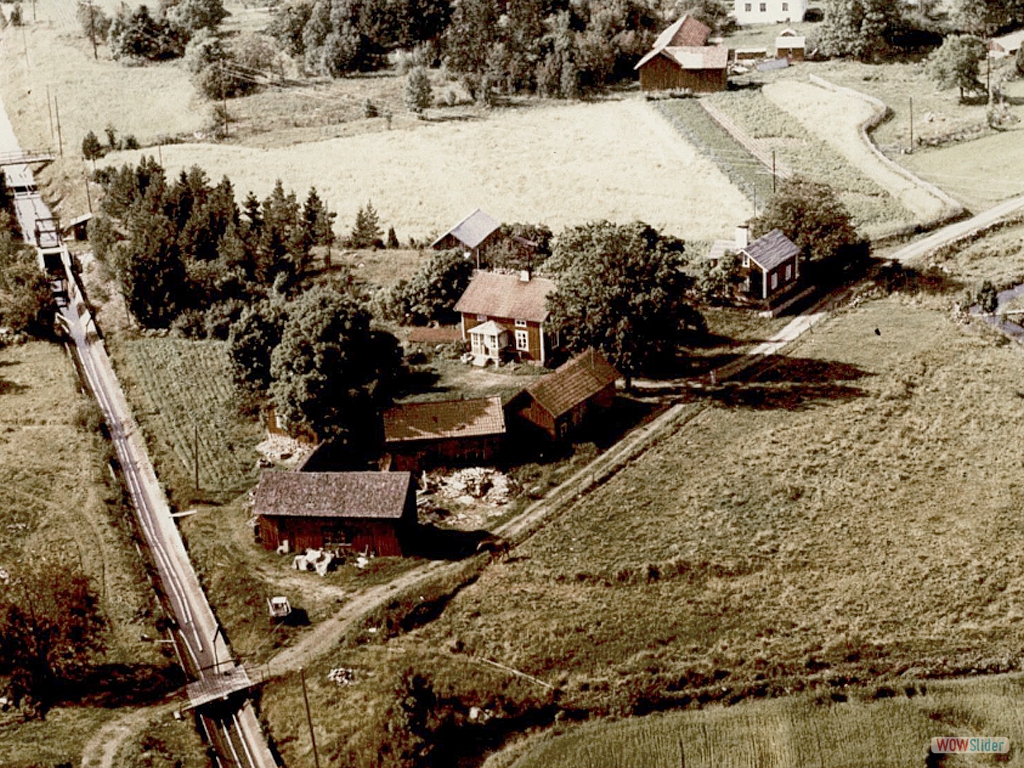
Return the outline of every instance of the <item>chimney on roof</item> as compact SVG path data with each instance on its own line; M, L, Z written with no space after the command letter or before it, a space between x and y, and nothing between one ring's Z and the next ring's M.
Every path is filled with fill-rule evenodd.
M749 244L749 229L748 225L740 225L736 227L735 235L736 247L740 250L745 249Z
M520 271L520 277L519 275L520 282L529 282L531 279L531 271L528 269L524 269Z

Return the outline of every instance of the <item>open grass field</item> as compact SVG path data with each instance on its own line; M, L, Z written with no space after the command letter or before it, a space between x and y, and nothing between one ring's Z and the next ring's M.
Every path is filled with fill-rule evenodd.
M990 233L976 241L945 249L931 258L931 263L938 266L964 284L966 288L975 292L986 279L1001 289L1024 282L1024 223L1017 221Z
M1017 512L1024 495L1017 452L1003 449L1024 437L1018 417L1021 353L949 322L945 301L890 298L866 302L817 329L758 383L726 390L690 426L659 444L514 551L512 560L488 570L454 599L439 619L415 634L426 646L460 647L467 656L490 658L540 677L564 690L563 702L602 712L637 712L664 705L830 686L830 680L871 680L1015 668L1024 644L1024 616L1017 605L1023 585Z
M104 461L108 451L101 435L83 428L84 396L80 396L73 366L61 347L41 341L0 349L0 568L13 570L26 559L40 553L79 561L92 580L108 623L104 663L163 666L168 663L155 644L140 642L140 634L157 635L154 623L160 612L142 562L133 545L130 523L120 503L120 490L113 484ZM45 722L22 723L9 713L0 715L0 765L19 767L81 762L83 746L99 727L124 713L104 706L63 706L50 713Z
M1022 683L1018 676L992 679L928 682L924 695L916 688L911 699L900 689L895 697L869 701L851 699L844 703L823 703L805 695L728 707L713 706L701 711L629 719L610 724L595 723L568 730L564 736L541 738L513 762L504 756L487 762L488 768L513 765L517 768L619 768L736 767L775 765L856 768L894 768L924 764L932 737L956 735L997 735L1008 738L1014 747L1005 764L1024 765L1019 745L1024 736L1024 710L1021 705ZM948 766L991 764L997 761L950 756L942 764Z
M826 183L839 191L839 197L849 210L859 230L869 236L882 235L904 226L913 220L913 215L891 193L858 167L831 143L809 129L800 121L767 96L768 85L734 91L728 91L708 97L738 123L749 135L759 140L770 150L776 151L778 159L795 173L820 183ZM780 85L784 89L792 86Z
M394 225L400 238L423 238L445 230L478 206L503 221L543 222L556 229L601 218L625 222L638 218L687 239L712 239L729 233L736 221L753 213L749 202L718 170L675 132L665 120L639 99L561 106L539 105L497 112L487 119L456 123L426 124L412 129L387 131L269 150L206 144L164 146L163 159L170 173L198 163L213 179L227 173L241 196L249 190L265 196L277 178L300 193L312 185L339 215L337 229L349 229L359 207L371 199L381 216L382 225ZM118 153L107 158L112 164L138 160L140 153Z
M263 440L263 430L255 420L240 416L231 377L225 343L214 341L199 342L170 338L144 338L123 342L120 371L136 413L161 459L159 470L162 477L182 499L194 489L195 428L198 424L200 487L204 494L226 499L235 496L255 481L256 444Z

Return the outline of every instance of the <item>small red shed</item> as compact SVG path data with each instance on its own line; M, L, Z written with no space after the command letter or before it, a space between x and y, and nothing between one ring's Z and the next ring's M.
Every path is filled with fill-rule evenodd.
M621 375L598 350L588 349L570 360L548 375L541 377L513 399L505 408L521 422L543 430L552 439L561 439L577 429L592 415L611 406L615 396L615 383Z
M291 472L267 470L262 475L254 495L254 512L259 540L265 549L278 549L286 540L290 551L339 547L348 548L355 552L367 551L383 556L401 556L416 525L416 499L412 476L409 472Z

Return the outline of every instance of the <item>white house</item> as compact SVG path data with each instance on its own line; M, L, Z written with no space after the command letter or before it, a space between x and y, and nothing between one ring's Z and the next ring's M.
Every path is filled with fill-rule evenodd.
M736 0L734 4L734 15L737 21L741 25L795 22L802 22L808 7L808 0Z

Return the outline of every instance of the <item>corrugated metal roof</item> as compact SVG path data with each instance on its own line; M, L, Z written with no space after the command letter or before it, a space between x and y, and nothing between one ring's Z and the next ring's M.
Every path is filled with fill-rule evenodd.
M492 318L517 319L540 323L545 321L549 314L546 305L546 297L555 290L554 282L546 278L534 277L527 281L520 280L520 276L481 271L476 273L455 307L455 312L485 315Z
M469 248L475 248L500 227L500 223L492 217L478 208L462 220L451 229L432 243L432 248L450 235Z
M598 393L609 384L617 380L621 375L598 350L588 349L526 388L526 392L551 415L556 418Z
M800 249L778 229L775 229L749 244L742 252L766 271L772 270L799 254Z
M410 472L292 472L269 470L262 474L254 496L254 515L266 516L398 519L402 517L406 499L412 480Z
M705 45L711 33L711 29L698 20L688 15L684 15L661 33L656 40L652 48L638 63L634 69L638 69L670 46L683 47L691 46L696 47Z
M403 404L387 410L383 416L385 441L389 443L431 439L473 437L504 434L506 429L501 396L487 398Z

